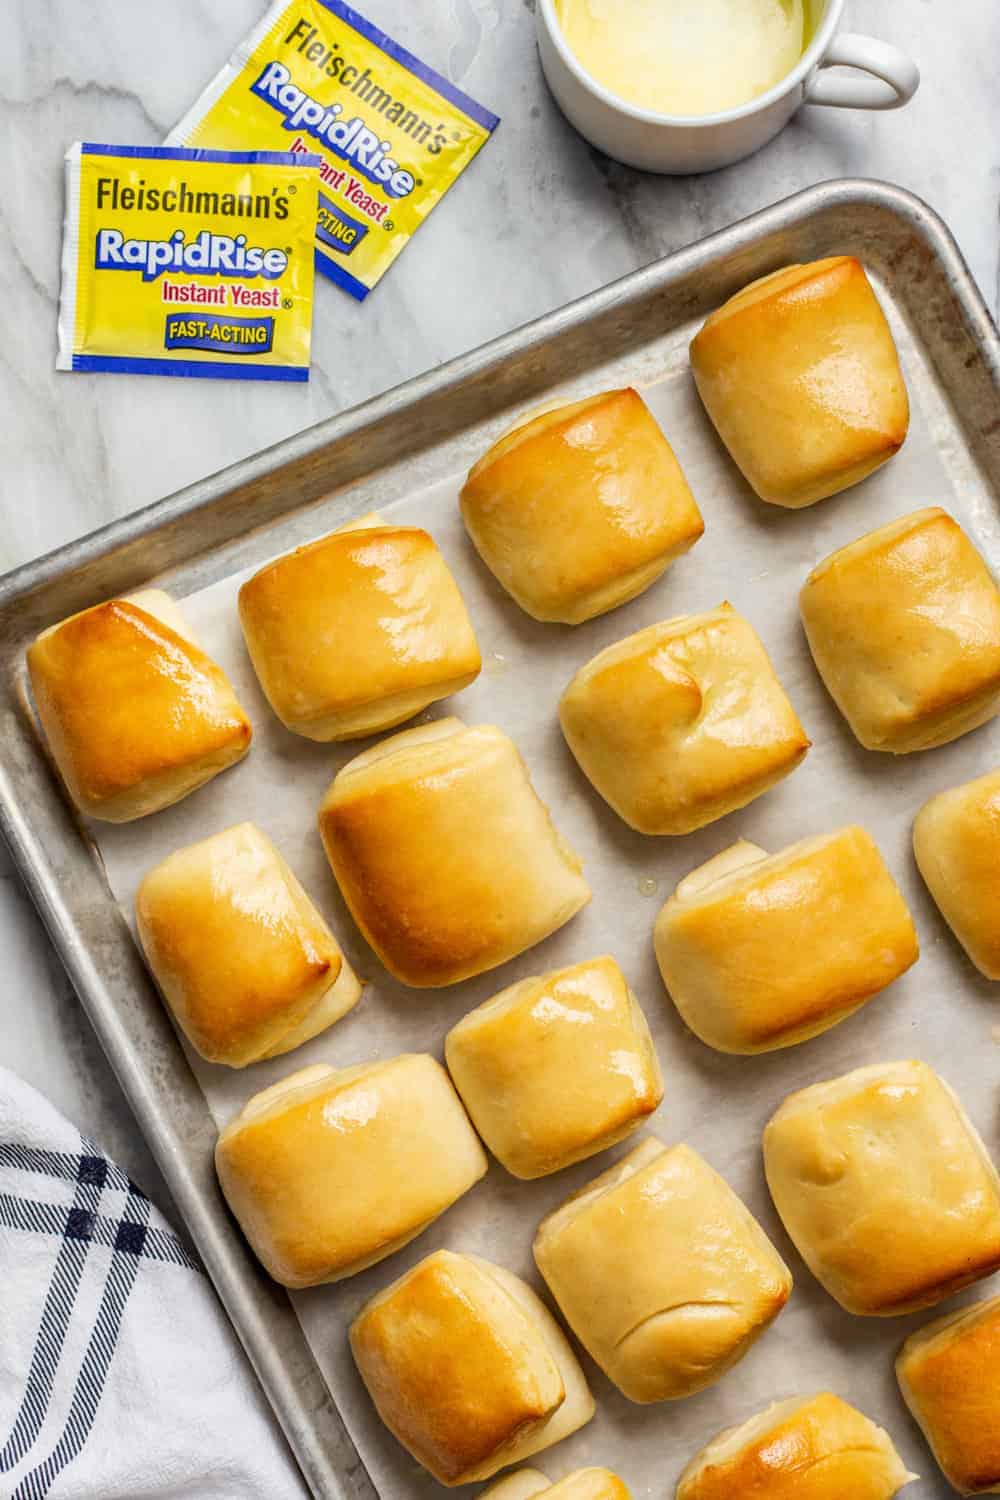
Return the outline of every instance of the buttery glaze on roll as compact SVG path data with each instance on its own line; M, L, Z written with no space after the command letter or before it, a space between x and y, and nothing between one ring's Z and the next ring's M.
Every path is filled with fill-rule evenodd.
M711 1386L738 1362L784 1307L792 1287L791 1275L753 1216L724 1180L686 1144L667 1148L651 1137L553 1212L541 1224L534 1242L535 1260L569 1326L605 1373L629 1399L642 1404L683 1398Z
M596 1409L582 1370L554 1318L526 1283L505 1269L476 1257L442 1250L432 1254L368 1302L350 1326L350 1344L357 1368L383 1423L412 1456L441 1483L449 1487L481 1480L558 1442L587 1423Z
M776 1402L744 1423L720 1433L694 1457L681 1476L675 1500L889 1500L918 1476L908 1473L888 1434L853 1407L830 1393Z
M329 928L271 841L251 823L244 823L173 853L145 876L136 897L137 930L149 965L174 1016L193 1047L207 1060L237 1067L288 1052L332 1025L358 1002L362 988Z
M727 602L706 614L676 618L649 627L604 650L577 673L560 702L560 723L571 752L596 790L629 826L645 834L678 835L688 833L750 803L800 764L811 745L755 631Z
M962 1495L1000 1494L1000 1296L977 1303L928 1324L905 1341L896 1363L897 1378L907 1406L922 1429L937 1462L949 1483Z
M329 862L357 925L387 969L404 983L418 988L451 985L504 963L561 927L591 898L579 861L557 832L514 744L494 726L468 727L454 717L399 733L351 760L336 776L320 808L319 825Z
M868 749L901 754L941 746L993 719L1000 708L1000 593L981 555L954 519L938 507L915 511L834 552L811 572L800 593L800 609L809 646L823 683L860 743Z
M648 588L678 556L689 550L704 532L703 520L672 449L637 391L624 388L565 404L527 418L500 439L472 468L461 494L461 507L467 530L484 563L523 610L538 620L577 624L615 608Z
M253 1097L219 1135L215 1162L226 1199L257 1257L275 1280L294 1289L342 1280L368 1268L409 1243L485 1174L487 1160L444 1070L430 1055L404 1054L391 1059L338 1070L322 1064L305 1068Z
M738 842L685 877L663 908L655 928L656 955L664 983L685 1023L706 1044L726 1053L753 1054L790 1046L820 1034L852 1014L915 963L919 955L917 936L909 911L871 837L860 827L850 826L829 834L806 839L773 856L749 842Z
M689 347L694 380L709 416L735 463L761 500L796 509L813 504L860 481L895 455L906 437L909 419L908 398L892 334L862 266L854 257L840 256L787 267L753 282L710 316Z
M1000 769L938 794L924 804L914 824L913 843L918 868L938 908L975 967L989 980L1000 979Z
M552 1173L610 1147L630 1135L657 1108L664 1094L660 1069L644 1015L616 961L606 955L543 976L523 979L470 1013L449 1032L444 1046L448 1069L479 1134L504 1167L515 1176L528 1179Z
M398 725L440 699L468 687L481 670L480 652L461 594L435 542L424 529L388 525L374 513L265 566L239 589L239 612L247 647L262 688L277 717L293 732L317 741L336 741L362 737Z
M537 1500L581 1500L632 1500L631 1492L618 1476L605 1468L593 1467L576 1471L553 1485L536 1470L524 1470L503 1478L480 1493L476 1500Z
M42 632L26 652L32 694L49 750L72 800L84 815L121 824L151 814L181 799L245 756L253 738L251 726L222 670L198 646L174 601L160 590L146 590L87 609Z
M870 1316L895 1316L929 1307L1000 1268L1000 1180L981 1140L951 1089L923 1062L909 1061L869 1066L788 1096L764 1131L764 1164L773 1201L791 1239L814 1275L847 1312Z

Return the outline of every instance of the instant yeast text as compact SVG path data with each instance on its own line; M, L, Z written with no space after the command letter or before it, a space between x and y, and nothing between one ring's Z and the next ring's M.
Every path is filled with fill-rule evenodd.
M316 242L316 267L359 300L368 294L448 188L486 142L499 120L339 0L277 0L168 139L184 145L319 153L321 160Z
M78 143L67 152L66 205L57 367L61 369L306 381L309 368L314 270L312 244L318 200L318 156L309 154L194 151L167 147L127 147Z

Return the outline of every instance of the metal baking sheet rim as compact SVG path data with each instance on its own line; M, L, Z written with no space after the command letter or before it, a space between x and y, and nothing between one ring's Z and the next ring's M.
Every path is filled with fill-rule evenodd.
M934 333L930 356L983 468L1000 488L1000 336L950 233L932 209L904 190L877 182L842 180L810 188L418 378L9 573L0 580L0 831L95 1030L314 1494L326 1500L377 1500L376 1491L337 1411L284 1293L260 1271L224 1208L213 1171L214 1125L101 872L40 753L24 709L21 667L24 645L38 630L71 612L219 550L331 492L322 470L341 458L340 487L404 455L409 433L419 433L424 447L449 435L444 409L455 411L451 434L541 393L557 379L546 360L561 345L617 314L661 301L659 331L708 310L749 280L796 257L863 248L852 242L852 224L867 223L891 276L910 252L919 256L908 272L925 300L919 309L902 299L920 334ZM481 412L462 414L464 393L477 392Z

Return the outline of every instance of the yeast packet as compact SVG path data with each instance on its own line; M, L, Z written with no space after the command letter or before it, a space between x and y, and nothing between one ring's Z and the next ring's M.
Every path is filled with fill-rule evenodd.
M76 143L66 156L66 202L56 368L63 370L294 381L309 379L314 273L313 243L318 199L318 156L303 153L233 152Z
M316 268L360 301L368 295L451 185L488 140L499 119L340 0L276 0L167 140L185 146L319 153L321 182L315 236Z

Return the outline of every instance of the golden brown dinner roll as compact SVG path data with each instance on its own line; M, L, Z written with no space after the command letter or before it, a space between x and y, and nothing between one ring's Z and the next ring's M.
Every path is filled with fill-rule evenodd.
M861 264L851 256L839 256L785 268L751 283L710 316L691 344L690 355L696 385L713 424L745 478L763 500L786 507L805 507L855 484L892 457L906 438L909 418L908 398L892 334Z
M593 1467L576 1471L562 1480L552 1484L536 1470L522 1470L499 1480L478 1496L477 1500L540 1500L631 1500L631 1493L620 1478L605 1468Z
M659 1066L644 1016L617 963L607 955L544 975L521 980L467 1015L449 1032L444 1046L451 1076L482 1139L507 1170L521 1178L541 1177L604 1150L632 1133L658 1106L664 1094Z
M923 1062L908 1061L867 1066L788 1096L764 1132L764 1162L772 1198L790 1237L816 1278L848 1312L888 1317L929 1307L1000 1268L1000 1180L977 1133L948 1085Z
M422 529L387 525L374 513L267 565L240 587L239 612L247 647L261 685L275 713L288 729L318 742L358 738L398 725L435 701L467 687L480 672L480 655L468 614L456 584L432 537Z
M976 968L988 979L1000 980L1000 769L932 797L921 809L914 824L913 842L917 865L937 906Z
M429 1256L362 1307L349 1332L356 1365L383 1422L403 1446L441 1483L450 1486L481 1480L556 1443L591 1420L595 1406L577 1359L551 1314L525 1283L508 1271L478 1258L441 1250Z
M947 1480L961 1495L1000 1493L1000 1296L962 1309L927 1325L907 1339L896 1362L897 1377L906 1403L921 1428Z
M536 619L576 624L615 608L648 588L676 557L689 550L704 532L703 520L673 451L638 392L626 389L604 393L528 416L496 442L472 468L461 494L461 510L471 538L486 566L521 607Z
M399 733L353 759L337 774L320 808L319 825L327 855L344 897L362 933L390 972L411 987L442 987L491 969L540 941L571 918L591 898L578 858L559 836L515 746L499 729L487 725L470 728L454 717Z
M833 833L805 839L774 855L741 840L686 876L663 907L655 927L656 954L663 980L684 1021L701 1040L722 1052L750 1054L787 1047L817 1035L845 1019L911 966L919 956L916 930L905 903L869 834L851 825Z
M889 1500L917 1476L908 1473L888 1434L851 1406L828 1392L809 1397L794 1398L773 1404L743 1424L723 1431L699 1452L683 1472L676 1491L676 1500Z
M193 1046L205 1059L238 1067L286 1052L320 1033L351 1009L359 1000L362 988L333 935L270 839L249 821L175 852L145 875L136 897L137 926L147 961L177 1022Z
M173 600L160 590L145 590L85 610L42 632L26 652L33 699L50 751L69 794L83 814L118 824L146 816L178 801L247 754L253 730L224 673L197 645Z
M751 625L726 603L705 614L672 619L649 627L602 651L578 672L561 698L560 721L569 747L588 779L623 820L641 833L678 835L690 832L748 804L800 764L810 744L763 647Z
M793 1285L789 1271L752 1215L723 1179L686 1144L669 1148L650 1138L543 1220L533 1244L536 1262L570 1327L609 1378L633 1401L645 1403L686 1397L718 1381L744 1354L784 1307Z
M800 593L801 613L812 656L825 686L862 746L898 754L940 746L988 722L1000 708L1000 593L983 559L960 527L944 510L934 507L909 514L836 551L813 570Z
M487 1160L445 1072L431 1056L408 1054L338 1070L325 1065L308 1066L253 1097L219 1135L215 1162L226 1198L257 1256L274 1279L293 1289L341 1280L376 1263L410 1242L486 1173Z

